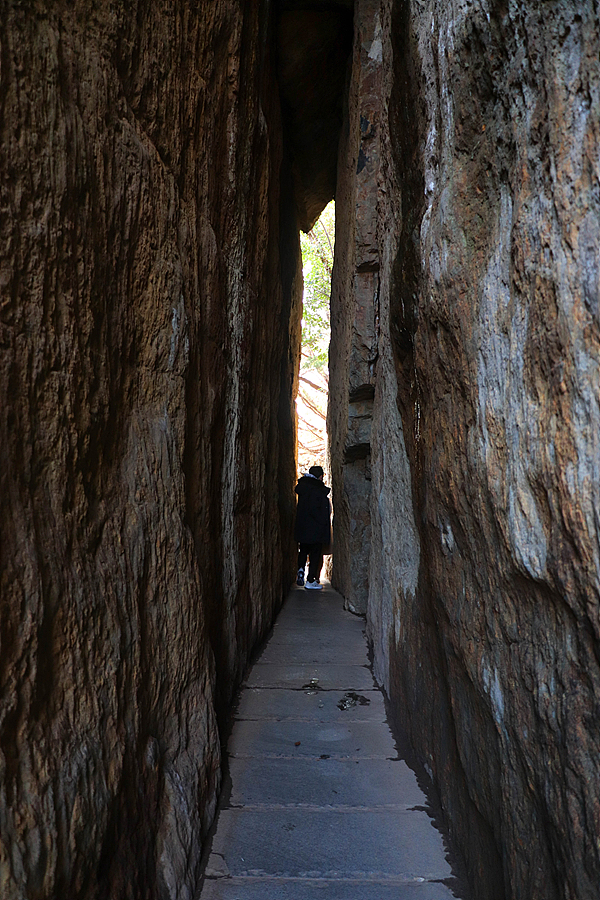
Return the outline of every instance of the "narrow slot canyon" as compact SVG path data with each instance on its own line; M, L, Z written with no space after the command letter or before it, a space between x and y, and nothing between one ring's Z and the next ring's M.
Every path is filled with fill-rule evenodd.
M207 843L222 784L222 755L233 699L295 579L297 548L293 541L302 306L301 237L335 198L335 253L331 286L328 431L334 518L333 583L348 613L364 617L375 677L388 697L388 710L435 786L451 842L463 861L473 900L597 900L600 868L600 16L597 0L262 0L254 4L103 0L3 1L0 41L0 454L0 897L5 900L180 900L198 898Z

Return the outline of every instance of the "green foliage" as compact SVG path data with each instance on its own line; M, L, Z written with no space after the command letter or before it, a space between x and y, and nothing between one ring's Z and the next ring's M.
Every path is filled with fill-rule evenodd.
M305 371L316 370L324 374L327 372L330 331L330 295L335 226L335 204L333 200L323 212L311 232L301 235L304 282L302 330L302 367Z

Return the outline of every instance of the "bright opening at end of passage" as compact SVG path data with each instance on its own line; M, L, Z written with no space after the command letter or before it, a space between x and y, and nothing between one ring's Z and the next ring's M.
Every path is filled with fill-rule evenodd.
M311 465L320 465L327 471L327 440L326 421L328 394L328 360L330 336L330 299L335 237L335 204L332 200L322 213L312 230L307 234L301 233L301 242L304 282L300 374L299 391L296 403L298 422L298 466L299 474L307 472Z

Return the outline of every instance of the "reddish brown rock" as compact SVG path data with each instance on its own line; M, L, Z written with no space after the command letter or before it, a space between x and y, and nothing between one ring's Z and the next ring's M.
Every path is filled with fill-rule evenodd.
M280 219L281 133L272 61L273 33L269 19L237 4L82 3L2 3L0 122L1 439L0 766L0 896L5 897L192 897L197 883L202 843L215 806L221 756L214 709L223 710L244 670L251 649L269 626L290 578L294 430L292 412L298 309L297 234L293 212ZM280 264L280 246L286 246L287 265Z

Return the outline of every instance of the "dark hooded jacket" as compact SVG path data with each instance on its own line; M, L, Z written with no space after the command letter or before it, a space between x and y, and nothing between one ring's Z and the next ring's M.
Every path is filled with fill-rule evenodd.
M298 499L296 515L295 540L300 543L329 545L331 539L330 528L330 503L328 497L330 490L321 480L311 475L303 475L299 480L295 489Z

